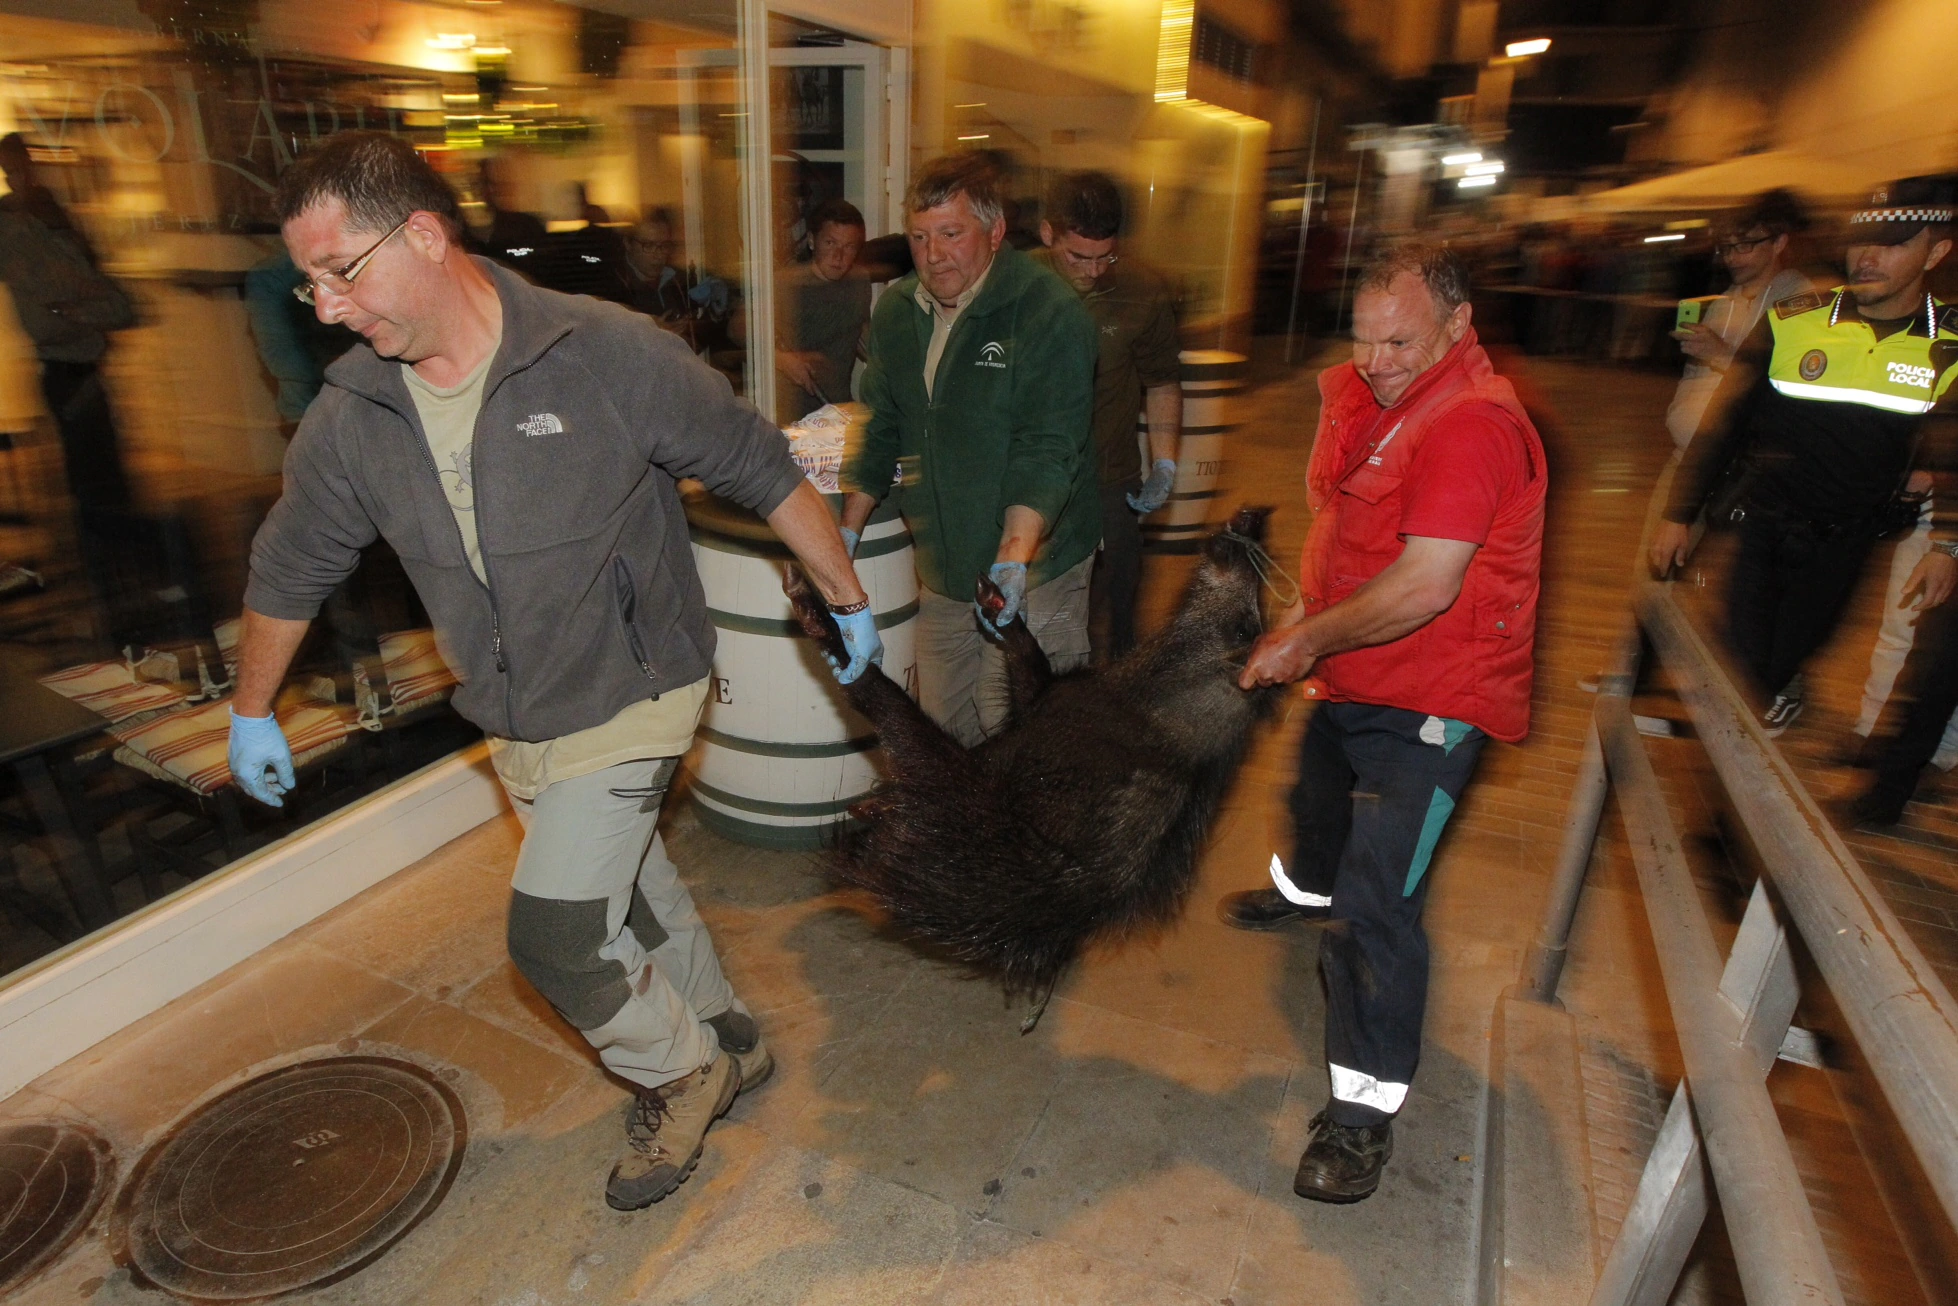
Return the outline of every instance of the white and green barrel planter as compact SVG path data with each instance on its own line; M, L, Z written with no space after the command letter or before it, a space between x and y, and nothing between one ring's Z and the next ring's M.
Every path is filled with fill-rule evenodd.
M703 824L725 836L747 844L778 849L812 849L832 843L851 806L865 797L878 780L875 733L867 721L848 707L827 665L794 621L782 587L783 568L793 557L760 517L712 496L695 496L686 504L693 550L717 639L710 691L689 761L691 798ZM871 518L856 554L856 569L871 601L885 649L884 672L915 693L914 631L918 597L912 542L902 519L888 503Z
M1226 435L1235 428L1236 401L1247 389L1248 364L1245 355L1219 350L1190 350L1180 353L1183 412L1177 475L1168 502L1157 512L1142 519L1141 527L1146 551L1173 554L1195 553L1213 522L1222 519L1218 501ZM1144 468L1148 464L1146 411L1139 419L1138 434Z

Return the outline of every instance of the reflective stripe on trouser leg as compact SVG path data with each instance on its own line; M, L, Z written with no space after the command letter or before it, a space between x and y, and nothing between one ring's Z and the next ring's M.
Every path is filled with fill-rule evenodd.
M1328 907L1332 901L1330 895L1315 893L1299 888L1289 876L1281 858L1273 853L1269 866L1269 872L1274 885L1282 897L1292 904L1303 907Z
M1357 1070L1335 1064L1328 1064L1332 1095L1336 1100L1370 1107L1388 1116L1396 1115L1404 1102L1409 1086L1404 1083L1383 1082Z
M1427 874L1449 814L1469 780L1486 737L1462 723L1404 710L1363 704L1322 704L1327 739L1335 741L1352 768L1351 827L1341 849L1333 888L1332 921L1322 939L1321 963L1326 985L1326 1052L1332 1086L1331 1119L1346 1126L1368 1126L1391 1118L1403 1104L1419 1062L1428 977L1428 943L1420 917L1431 875Z
M654 1087L688 1073L713 1058L719 1043L703 1018L729 1008L733 999L698 914L655 832L660 800L678 762L671 758L631 762L550 785L530 803L526 836L513 879L510 942L512 959L537 988L594 1045L607 1068L632 1082Z

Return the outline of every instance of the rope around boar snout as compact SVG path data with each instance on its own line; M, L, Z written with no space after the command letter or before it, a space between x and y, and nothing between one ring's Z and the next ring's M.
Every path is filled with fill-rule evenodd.
M1289 608L1298 601L1300 594L1298 583L1280 566L1258 541L1225 527L1220 533L1225 538L1237 542L1246 549L1249 559L1262 584L1284 608ZM1276 581L1283 581L1283 588Z

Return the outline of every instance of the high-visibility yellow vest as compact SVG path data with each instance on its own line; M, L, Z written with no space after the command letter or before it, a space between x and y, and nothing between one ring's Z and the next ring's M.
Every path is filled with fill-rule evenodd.
M1773 343L1768 376L1774 391L1790 399L1855 405L1912 416L1928 413L1958 374L1958 311L1926 296L1911 326L1879 340L1870 326L1846 307L1846 289L1840 286L1831 292L1799 295L1777 302L1768 317Z

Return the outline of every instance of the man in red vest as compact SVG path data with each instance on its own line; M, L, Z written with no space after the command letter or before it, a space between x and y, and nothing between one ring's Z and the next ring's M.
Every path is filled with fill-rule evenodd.
M1293 864L1272 860L1273 889L1230 895L1219 908L1227 925L1267 930L1294 919L1331 919L1320 952L1327 993L1326 1044L1332 1099L1316 1118L1293 1185L1300 1197L1347 1203L1372 1195L1391 1152L1391 1122L1405 1100L1420 1054L1429 950L1420 919L1434 849L1489 737L1516 743L1527 733L1546 480L1542 443L1508 382L1496 375L1472 328L1466 270L1441 246L1407 243L1376 257L1361 274L1353 309L1354 360L1322 373L1319 428L1307 470L1309 501L1316 513L1301 565L1301 600L1253 648L1239 682L1245 687L1299 682L1316 707L1306 731L1290 803L1296 839Z

